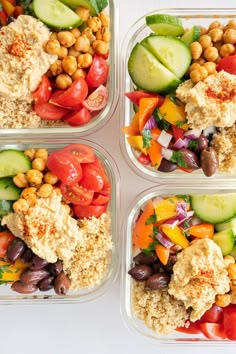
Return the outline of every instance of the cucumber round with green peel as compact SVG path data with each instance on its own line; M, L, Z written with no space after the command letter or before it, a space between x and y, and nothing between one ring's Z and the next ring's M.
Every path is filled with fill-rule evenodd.
M2 150L4 151L0 151L0 177L13 176L19 173L20 172L24 173L31 169L31 162L27 156L21 151L15 150Z
M173 36L179 36L183 34L184 32L184 28L180 19L174 16L165 14L154 14L156 15L152 15L146 16L146 25L150 27L152 31L158 34Z
M201 34L201 30L200 26L196 25L195 25L182 36L181 39L187 46L190 46L191 43L196 41L200 38Z
M229 230L220 231L220 232L214 234L212 239L221 249L223 256L229 255L232 250L233 250L235 241L233 232L230 228Z
M160 62L150 51L141 44L137 43L132 50L128 62L128 71L133 83L141 89L152 92L167 93L176 88L180 83L180 81L177 76L176 76L163 65Z
M234 236L236 236L236 218L233 219L227 222L214 225L216 230L216 231L220 232L219 231L229 230L227 229L232 229Z
M0 218L4 216L13 211L12 207L13 203L13 201L5 200L0 200Z
M141 44L147 48L160 62L176 76L179 78L182 78L188 69L191 62L191 54L190 49L186 46L184 42L177 38L168 36L160 35L151 35L142 40Z
M236 261L236 244L235 244L231 252L230 251L230 255L234 257Z
M192 209L199 218L203 221L208 222L213 224L217 224L227 222L234 218L236 215L236 193L225 193L227 194L221 193L223 194L198 194L190 196L190 200Z
M18 188L14 183L10 177L6 177L4 178L0 178L0 200L6 200L11 201L18 200L22 191L22 189Z
M98 5L96 0L59 0L67 6L74 10L80 6L84 7L85 8L89 9L90 14L91 16L95 16L99 11Z
M81 25L83 21L76 13L60 1L58 0L33 0L33 9L36 16L38 18L43 22L49 26L54 28L61 29L69 29L77 27Z

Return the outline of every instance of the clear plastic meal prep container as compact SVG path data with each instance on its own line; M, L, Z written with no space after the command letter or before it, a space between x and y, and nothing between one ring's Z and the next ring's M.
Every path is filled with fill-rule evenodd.
M96 155L101 161L106 172L111 186L111 198L107 210L111 215L111 229L112 241L111 260L107 268L107 272L99 285L91 288L78 290L71 290L64 296L58 296L53 290L47 291L38 291L32 294L20 294L11 290L10 285L0 285L0 305L11 304L33 304L37 303L41 304L64 303L81 303L91 301L106 292L114 281L116 277L118 268L119 233L118 231L120 206L119 193L119 171L112 157L105 149L91 141L83 139L58 139L54 142L42 138L32 141L25 139L24 142L18 144L4 141L1 145L0 150L14 149L23 151L30 148L46 148L50 152L56 151L70 144L81 143L92 147Z
M226 24L228 20L236 18L236 8L230 8L226 9L224 8L210 9L204 8L205 9L195 8L178 9L160 8L144 15L131 26L122 44L122 54L121 75L122 79L121 86L121 109L122 115L121 124L121 128L129 125L134 115L133 105L131 101L123 95L126 92L134 91L134 86L128 72L128 65L127 65L130 54L135 44L140 41L151 33L152 33L151 29L146 25L145 18L146 16L156 14L168 14L178 17L182 21L184 28L190 28L194 25L200 25L207 28L211 22L218 20L225 24ZM227 173L216 173L211 177L206 177L203 173L201 169L195 171L191 173L187 173L180 170L175 170L174 172L168 173L161 172L150 166L141 164L137 159L140 153L137 153L128 143L125 134L121 133L120 138L121 148L124 158L132 169L139 175L151 181L157 182L157 178L159 180L165 179L165 182L172 183L183 178L187 180L196 180L201 179L207 182L213 179L226 180L235 180L236 175Z
M59 127L28 128L10 129L0 129L0 137L11 134L18 137L22 135L29 135L33 138L37 138L39 132L45 136L47 134L51 134L59 136L63 138L66 134L84 136L100 129L112 116L115 110L118 101L119 95L118 57L119 39L117 35L118 29L119 8L116 0L108 0L108 7L104 10L109 16L111 21L110 22L111 40L109 46L109 58L108 56L109 72L108 79L106 85L109 92L109 96L107 104L104 109L96 113L89 123L82 126L76 127L70 126L66 123Z
M127 208L123 222L123 238L121 286L121 311L124 323L130 331L139 335L152 343L160 345L172 345L174 346L182 344L192 346L194 341L194 345L205 346L216 346L223 345L228 347L236 345L236 341L224 340L211 340L200 334L186 334L175 331L169 335L159 335L147 327L144 322L136 318L133 310L132 299L132 289L133 279L127 272L134 266L133 255L132 235L133 228L141 209L145 206L148 201L156 197L195 194L207 194L232 193L236 193L236 186L225 185L221 183L219 186L209 186L197 184L181 186L180 184L176 184L170 187L166 185L158 186L147 189L138 195Z

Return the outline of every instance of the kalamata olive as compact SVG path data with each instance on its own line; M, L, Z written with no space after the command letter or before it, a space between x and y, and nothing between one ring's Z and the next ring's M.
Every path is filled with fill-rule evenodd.
M39 289L42 291L47 291L53 288L54 284L53 286L54 276L51 275L41 280L38 284Z
M137 264L146 264L146 265L154 263L157 259L156 255L153 253L148 254L144 252L140 252L140 253L136 255L133 259L133 261Z
M30 262L34 255L33 251L29 248L25 248L27 249L24 251L20 257L23 262Z
M70 286L70 281L66 274L64 272L60 272L62 273L58 274L54 281L54 289L56 293L56 294L61 295L66 295L68 293Z
M48 271L52 274L56 276L60 273L61 273L63 268L62 266L62 262L61 260L57 260L57 262L53 263L49 263L47 267Z
M22 255L26 248L26 244L19 238L15 238L10 244L7 249L6 256L7 254L7 259L12 262L14 262L18 257Z
M11 288L12 290L22 294L29 294L34 292L38 289L36 285L34 284L27 284L23 283L20 281L15 281L11 286Z
M197 146L197 147L195 151L197 152L201 152L202 150L207 148L209 143L209 142L206 136L202 134L201 134L199 138L197 140L196 138Z
M157 273L148 278L145 284L145 289L150 290L159 290L166 289L168 286L170 280L170 276L166 273Z
M31 264L30 269L34 270L38 270L44 268L47 264L48 266L48 261L47 261L44 259L43 259L36 255L35 254L31 260Z
M133 279L140 281L143 281L147 279L152 275L153 271L151 267L147 265L143 264L141 265L137 265L133 267L133 268L128 271L128 275L129 273Z
M27 269L22 273L20 278L23 283L28 284L36 284L43 279L48 276L49 276L49 272L45 269L33 270Z
M217 171L219 164L218 157L215 150L211 147L209 147L201 151L200 157L201 167L205 175L208 177L212 176Z
M160 165L158 169L159 171L167 173L172 172L175 170L176 170L177 166L176 164L163 158Z
M183 148L179 150L176 153L178 157L178 159L177 164L182 167L189 169L195 170L199 168L200 166L199 160L197 155L192 151L191 151L188 149Z
M160 262L157 262L151 265L153 272L153 273L157 273L161 271L162 267L162 266Z

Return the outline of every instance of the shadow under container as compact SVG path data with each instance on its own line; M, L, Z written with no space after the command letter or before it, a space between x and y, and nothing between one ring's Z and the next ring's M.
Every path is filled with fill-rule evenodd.
M149 200L155 198L179 195L212 194L236 193L236 186L229 186L221 184L217 186L195 185L185 185L184 187L177 184L173 186L165 185L149 188L138 195L131 203L125 213L126 216L123 221L122 235L123 239L121 281L121 311L123 320L128 329L134 334L138 335L150 342L159 346L170 347L174 347L178 345L191 346L200 346L204 347L209 346L214 347L223 346L229 348L235 348L236 344L236 341L230 340L214 340L206 338L203 334L186 334L175 331L168 335L161 335L156 333L146 326L144 322L136 317L133 306L133 285L134 281L128 272L134 265L133 258L137 253L137 249L132 245L132 231L139 215Z
M35 140L32 142L25 139L22 143L16 144L9 142L3 142L1 146L1 150L12 149L23 151L32 148L44 148L48 150L49 154L71 144L84 144L91 147L101 162L105 170L111 186L111 195L107 210L111 216L111 227L110 231L112 239L112 248L110 256L110 262L108 265L106 274L99 284L91 288L71 290L65 295L58 295L52 290L44 292L38 291L32 294L20 294L11 290L10 285L0 285L0 305L36 304L81 303L92 301L106 292L115 280L118 272L119 256L119 231L118 227L119 223L120 199L119 201L120 189L120 181L119 172L115 162L111 156L107 151L97 144L88 140L82 139L70 140L60 139L56 142L52 142L45 139Z
M104 11L110 16L110 24L111 40L109 44L109 55L108 59L109 71L108 78L106 84L109 94L108 101L104 109L95 113L90 122L84 125L76 127L70 126L66 123L58 126L52 126L36 128L20 128L16 129L12 128L0 129L0 137L6 138L10 134L18 138L24 138L24 136L29 136L32 138L37 138L39 132L44 136L51 135L63 138L65 135L70 134L70 136L85 136L97 131L105 125L112 117L118 102L119 94L118 57L119 39L117 36L119 25L118 21L119 15L119 9L117 0L108 0L108 7Z
M177 9L165 8L161 8L148 13L143 16L132 25L128 31L122 44L122 52L121 75L122 79L121 86L121 109L123 120L121 120L121 128L130 125L135 113L133 109L133 105L131 101L123 95L126 92L134 91L135 87L128 72L128 59L135 44L139 42L152 33L151 29L147 26L145 20L146 16L157 14L168 14L178 18L182 21L184 28L190 28L195 25L203 26L207 28L214 21L219 21L225 24L230 20L236 19L236 8L215 8L217 9L207 8L202 9L198 8L181 8ZM177 180L185 179L190 181L199 179L207 181L212 180L229 180L234 181L236 177L236 174L224 173L216 173L211 177L206 177L201 169L188 173L179 169L169 173L160 172L153 167L140 163L137 159L140 154L129 145L126 135L122 133L120 136L120 143L123 156L130 167L140 176L154 182L158 180L164 180L169 183L173 183Z

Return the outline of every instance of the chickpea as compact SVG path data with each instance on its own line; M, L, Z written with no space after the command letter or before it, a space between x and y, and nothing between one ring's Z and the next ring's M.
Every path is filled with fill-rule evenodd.
M225 27L230 28L236 29L236 20L230 20L227 25L227 26Z
M83 30L82 34L84 35L89 39L90 43L91 44L96 38L93 33L91 29L92 28L87 27Z
M73 47L70 47L68 51L68 55L71 56L78 57L81 53L75 49L75 46L71 46Z
M191 55L193 59L197 59L200 58L200 57L202 53L202 47L200 43L196 41L192 43L191 42L190 47Z
M200 26L201 35L207 34L208 30L208 29L203 26Z
M49 54L51 54L58 55L60 51L60 44L58 40L54 39L50 39L46 42L45 47L45 51Z
M227 272L228 270L228 274L230 279L234 279L235 281L236 277L236 264L231 263L228 267Z
M232 28L230 28L226 30L223 35L223 40L225 43L229 43L234 44L236 43L236 29Z
M30 187L26 188L22 191L21 196L23 198L27 200L30 198L31 198L32 195L36 195L35 194L37 190L37 188L35 187Z
M37 194L39 197L46 198L50 196L53 190L53 186L50 184L42 184L44 185L40 186L37 192Z
M109 41L110 43L111 38L111 34L109 28L105 27L102 27L101 29L97 31L96 35L96 39L100 40L104 40L103 41L108 43Z
M208 71L207 73L206 67L205 69L202 65L199 69L192 70L190 73L190 77L194 84L195 83L199 83L197 82L204 80L208 75Z
M58 39L61 45L62 45L67 48L72 46L75 42L76 39L75 38L73 34L69 31L62 31L58 32Z
M48 172L44 175L44 180L46 184L49 184L54 185L58 182L58 178L55 174L50 171Z
M219 54L218 55L218 51L217 48L213 47L208 47L210 48L206 48L204 51L204 58L208 61L213 61L213 62L217 59Z
M35 149L28 149L24 151L24 154L32 161L34 159L35 155Z
M71 32L76 39L78 38L81 34L80 30L77 28L73 28L71 31Z
M227 261L225 262L229 265L228 266L232 263L233 265L235 262L235 260L233 256L229 255L228 255L224 257L224 261Z
M95 40L92 44L92 46L96 53L102 55L106 55L109 49L108 43L105 42L101 40Z
M98 14L98 16L102 24L102 26L107 27L111 26L110 25L110 19L108 15L106 13L102 12Z
M236 304L236 292L231 292L230 297L231 295L231 302L232 304Z
M203 66L206 61L204 58L200 57L201 58L191 61L194 63L196 63L200 65L201 66Z
M67 213L68 214L70 215L71 211L71 209L69 205L67 204L63 204L63 207L64 209Z
M79 6L75 11L78 16L84 21L82 22L86 22L88 19L90 15L89 11L90 10L81 6Z
M235 48L233 44L228 43L223 45L222 46L219 52L221 56L221 57L225 57L231 55L235 53Z
M229 305L231 301L231 298L229 294L218 294L220 295L216 295L215 302L216 305L221 307L225 307Z
M86 78L86 74L87 75L85 70L80 68L79 68L73 73L72 78L74 82L76 80L80 77Z
M234 281L235 282L231 281L230 283L230 287L231 291L235 293L236 291L236 282Z
M62 66L64 70L64 71L70 75L71 75L76 71L77 67L77 61L75 57L73 56L68 56L62 60Z
M199 69L201 65L198 63L194 63L192 64L191 64L189 68L189 72L193 71L191 70Z
M32 169L26 172L26 177L28 181L31 185L38 185L42 183L43 175L41 171L34 169Z
M40 148L36 150L35 154L35 158L40 158L44 160L47 160L48 156L48 152L47 149L43 148Z
M221 41L218 41L214 43L214 47L216 47L219 52L221 48L224 43L223 40L219 40Z
M216 42L221 40L223 36L223 30L219 28L215 28L211 30L210 30L208 34L211 37L212 41L212 42Z
M84 34L82 35L78 38L76 40L75 45L75 49L78 51L84 52L84 53L88 52L88 51L90 47L90 41Z
M204 63L204 69L205 67L208 73L208 75L215 74L216 72L216 64L213 62L209 61L209 62Z
M88 53L84 53L86 54L82 54L78 56L78 68L82 68L84 69L90 67L92 63L93 59L92 55Z
M15 202L13 204L13 210L17 213L23 214L27 213L29 206L29 205L25 199L19 198L21 199L19 199Z
M71 86L72 82L72 81L71 77L67 74L61 74L57 76L56 80L56 84L57 88L62 89L66 89Z
M218 28L223 29L223 27L224 27L222 23L218 21L214 21L209 25L208 30L209 31L215 28Z
M24 173L18 173L15 177L14 175L13 181L16 186L20 188L26 188L28 186L28 182Z
M61 45L60 50L58 56L59 59L62 59L68 55L68 49L66 47L62 46Z
M62 73L63 71L62 62L61 60L57 60L52 64L50 66L50 70L53 76L56 76Z
M212 41L211 37L207 34L203 34L205 35L201 35L199 39L199 42L202 48L202 50L204 50L209 47L212 46Z
M95 49L94 51L93 47L90 46L88 53L92 55L93 57L95 53Z
M92 32L96 32L101 28L102 24L101 19L100 21L99 17L95 16L94 17L90 17L87 22L89 28L91 28Z
M44 159L40 158L35 158L32 162L32 168L39 171L44 171L44 170L46 167L46 161Z
M50 35L49 39L53 39L58 40L57 33L58 32L52 32Z

